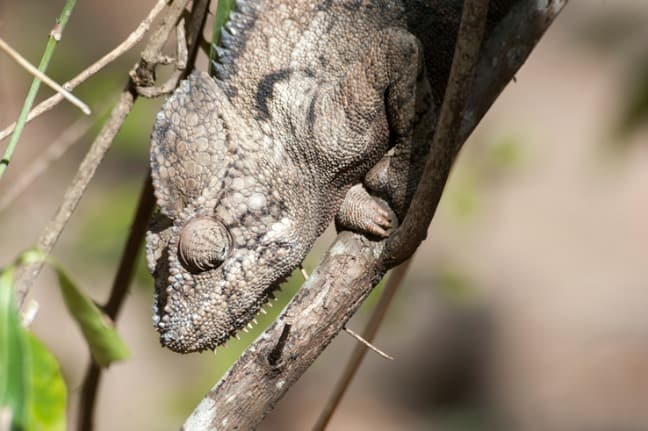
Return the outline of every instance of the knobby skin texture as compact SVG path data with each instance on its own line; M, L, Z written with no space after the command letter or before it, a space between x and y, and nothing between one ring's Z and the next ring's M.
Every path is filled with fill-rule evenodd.
M404 215L424 164L435 121L440 89L444 88L449 62L433 60L452 48L461 10L461 1L385 1L248 0L239 3L223 33L215 77L196 71L182 84L159 112L152 136L151 159L153 181L160 210L153 219L147 237L147 259L155 280L154 321L163 345L182 353L216 348L246 325L264 305L282 280L302 262L315 240L335 217L337 228L358 231L378 240Z

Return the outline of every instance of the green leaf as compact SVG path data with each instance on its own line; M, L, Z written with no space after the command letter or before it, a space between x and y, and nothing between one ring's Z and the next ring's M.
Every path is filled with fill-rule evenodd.
M68 310L79 326L96 363L103 367L108 367L110 363L128 358L129 354L128 349L117 333L111 320L92 300L89 296L78 287L60 264L50 257L46 257L39 249L32 249L25 252L19 257L18 262L23 264L46 260L56 272L63 298Z
M65 429L66 387L55 358L37 338L22 327L13 293L13 265L0 273L0 408L9 408L11 412L11 430L48 431L60 431Z
M30 355L30 389L31 397L29 405L29 412L30 422L29 430L46 431L64 431L66 427L66 418L65 413L67 398L66 385L61 375L59 365L55 358L39 340L33 334L27 333L27 338Z
M21 326L18 312L13 293L13 266L9 266L0 275L0 409L8 408L11 413L11 429L23 429L27 427L28 421L28 412L26 408L29 395L29 368L28 348L24 330Z
M117 333L112 322L86 294L79 289L60 265L53 265L57 275L64 300L69 311L80 327L96 363L103 367L109 366L111 362L125 359L129 357L128 349Z

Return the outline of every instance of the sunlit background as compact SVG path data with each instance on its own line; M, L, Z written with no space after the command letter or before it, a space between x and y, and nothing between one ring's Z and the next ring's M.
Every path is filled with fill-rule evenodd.
M397 358L393 363L370 353L331 424L330 430L538 430L631 431L648 429L648 95L648 2L633 0L579 1L569 4L470 139L459 158L429 233L375 343ZM133 354L129 361L115 364L106 372L99 392L98 430L176 430L206 392L254 337L272 320L268 315L250 335L212 353L181 356L160 348L151 321L152 281L141 258L136 280L117 325ZM106 298L134 210L148 158L148 139L159 101L139 100L53 253L99 303ZM139 53L140 45L74 92L93 107L95 126L29 188L0 211L0 266L9 263L21 250L32 245L54 211L107 110L113 103ZM154 1L82 1L78 3L47 73L61 83L71 78L123 40L145 16ZM88 357L80 332L66 314L53 274L46 269L29 295L41 304L33 328L60 361L70 394L70 425L74 424L76 404ZM265 420L261 430L309 430L321 410L356 341L342 333ZM36 64L63 1L0 0L0 36ZM7 174L0 183L0 201L52 142L81 117L75 108L63 104L27 127ZM0 129L16 120L31 78L0 53ZM376 299L375 293L348 326L360 332ZM308 258L306 266L312 268L333 236L329 231ZM302 279L296 277L284 290L275 313L285 304ZM43 88L41 98L52 94Z

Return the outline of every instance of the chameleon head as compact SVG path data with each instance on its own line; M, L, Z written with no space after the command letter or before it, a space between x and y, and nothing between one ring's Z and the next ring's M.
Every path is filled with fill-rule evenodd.
M147 235L147 255L149 267L155 278L154 325L160 334L161 343L172 350L183 353L212 349L228 340L247 324L270 298L273 291L303 257L304 251L293 238L294 224L287 218L274 222L266 229L257 223L248 225L236 223L227 226L215 216L197 215L186 221L173 221L161 213L157 213Z
M300 233L304 228L296 223L289 205L282 198L280 169L286 170L285 164L267 163L245 153L258 136L256 131L247 129L242 122L231 120L237 114L211 77L194 72L167 101L158 116L151 139L151 161L153 185L160 210L153 218L147 234L146 247L149 268L155 279L154 323L163 345L182 353L212 349L224 342L249 323L282 281L304 258L307 248Z

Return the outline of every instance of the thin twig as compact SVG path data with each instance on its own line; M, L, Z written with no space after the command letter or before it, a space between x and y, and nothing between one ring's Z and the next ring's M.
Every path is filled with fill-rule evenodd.
M343 373L313 428L313 431L324 431L339 404L355 375L367 352L367 347L363 344L357 344L354 349L352 354L348 361ZM372 312L370 319L363 332L364 338L371 342L374 338L393 299L409 269L412 259L405 262L393 270L389 277L379 301Z
M41 234L37 242L37 247L42 250L45 255L49 255L61 233L78 204L95 172L131 109L135 100L135 96L131 91L127 90L121 94L117 104L84 158L72 182L65 192L62 202L55 215L47 225ZM42 261L25 265L19 269L16 280L18 302L22 303L27 292L40 272L43 265Z
M127 293L135 271L138 256L155 203L151 179L149 170L146 176L140 195L137 208L127 241L124 247L117 272L113 281L110 297L103 308L109 318L114 322L117 317ZM83 383L81 393L78 423L78 430L92 430L94 425L93 421L98 387L101 379L101 368L91 359Z
M346 326L343 329L344 331L360 342L360 344L364 346L365 350L369 349L373 351L382 357L389 360L394 360L395 358L382 350L378 348L369 341L361 336L361 335L352 330Z
M447 177L458 151L457 142L463 143L458 137L464 117L464 111L468 101L480 55L488 10L488 0L465 0L448 82L425 168L412 200L411 205L401 224L386 241L385 250L387 268L401 263L412 256L419 245L423 240L436 209L446 182L438 179Z
M122 55L140 41L149 29L154 20L164 8L169 0L158 0L147 16L127 38L115 48L96 62L69 81L61 85L68 90L72 90ZM26 122L29 122L35 118L48 111L63 100L62 96L56 94L42 102L29 112ZM0 140L4 139L11 134L17 124L14 123L9 126L0 132Z
M48 146L45 152L41 157L36 159L27 167L24 170L7 191L0 196L0 212L6 210L13 202L18 197L39 177L57 160L64 155L67 150L80 141L81 137L86 134L94 123L86 117L81 117L71 125L66 127L64 131Z
M41 82L39 78L34 78L29 89L19 116L15 124L15 131L5 150L2 160L0 160L0 177L2 177L7 168L27 120L29 112L33 104ZM57 44L68 21L77 0L67 0L58 19L56 24L51 32L44 52L38 67L38 71L45 72L52 57Z
M388 259L407 259L412 255L424 237L433 215L445 181L439 185L438 176L439 172L435 152L441 152L452 160L456 153L455 146L446 144L456 142L478 63L480 50L486 25L486 18L488 11L488 0L465 0L448 83L431 146L431 153L425 167L421 181L414 196L412 204L401 225L387 242L384 252ZM312 431L321 431L325 429L366 353L366 348L358 344L337 386ZM364 334L369 340L373 339L391 301L409 267L411 258L398 267L389 281L378 306L372 316ZM413 248L408 248L408 244L415 244ZM444 165L449 169L451 162Z
M70 102L83 111L86 115L90 115L91 111L87 104L83 102L44 73L39 70L9 45L9 44L0 37L0 49L4 50L12 59L31 74L49 86Z

